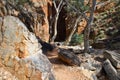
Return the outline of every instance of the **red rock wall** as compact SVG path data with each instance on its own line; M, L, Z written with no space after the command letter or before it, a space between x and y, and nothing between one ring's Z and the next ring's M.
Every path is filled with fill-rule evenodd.
M32 0L33 2L40 3L44 13L45 13L45 17L44 18L45 22L42 26L41 28L40 26L40 33L39 31L37 32L36 33L37 37L38 36L43 40L47 42L48 42L50 37L49 30L49 24L50 16L56 15L54 14L54 10L51 8L53 8L52 4L52 0ZM59 41L63 38L61 37L68 37L72 29L73 28L68 29L67 23L63 22L62 23L59 19L58 21L58 34L56 40ZM99 12L104 12L106 10L111 8L114 4L112 3L107 3L105 7L102 7L99 5L98 4L95 12L95 14L101 13ZM78 23L78 27L77 31L80 35L81 34L85 27L87 23L83 18L83 20L79 25ZM66 29L66 31L63 31L66 33L61 32L61 27ZM63 15L67 15L65 13L61 13L63 14L59 14L63 16ZM100 2L102 0L97 0L97 2ZM66 24L62 26L61 24Z
M45 21L43 25L42 25L38 31L36 31L36 36L40 37L41 39L47 42L49 41L49 35L50 37L49 32L49 20L48 22L49 18L50 13L51 14L48 10L49 7L50 9L49 5L53 4L51 2L51 0L32 0L33 2L33 4L34 2L36 6L40 6L42 9L45 15L44 20ZM37 30L37 29L36 28L36 30Z

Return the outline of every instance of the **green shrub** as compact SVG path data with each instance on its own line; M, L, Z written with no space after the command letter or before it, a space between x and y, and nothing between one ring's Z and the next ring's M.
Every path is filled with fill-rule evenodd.
M71 40L70 45L79 45L84 41L83 38L83 34L80 34L76 33L72 36Z

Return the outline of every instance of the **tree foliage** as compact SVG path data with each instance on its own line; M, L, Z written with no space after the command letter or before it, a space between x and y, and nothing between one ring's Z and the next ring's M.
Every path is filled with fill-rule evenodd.
M96 20L95 20L93 25L95 30L96 28L98 31L96 37L96 41L103 39L115 37L119 35L120 33L120 27L119 29L120 21L120 16L119 18L120 12L120 3L119 5L120 1L116 0L111 0L111 4L112 3L116 4L110 8L109 9L102 12L95 16Z
M25 3L29 3L31 1L29 0L10 0L8 1L15 5L24 5Z
M89 6L84 4L84 1L86 0L69 0L68 2L78 10L78 11L83 12L89 9ZM74 11L75 12L70 6L67 6L67 11L70 12Z
M66 8L66 9L68 12L68 14L66 14L71 16L69 17L74 17L75 21L71 21L69 25L68 23L69 26L68 27L72 28L72 30L70 34L66 40L65 45L68 45L71 40L72 36L75 32L77 29L78 23L80 23L83 18L87 19L86 14L85 16L85 11L86 13L89 9L89 4L88 6L89 2L86 4L85 4L84 0L65 0L67 5Z

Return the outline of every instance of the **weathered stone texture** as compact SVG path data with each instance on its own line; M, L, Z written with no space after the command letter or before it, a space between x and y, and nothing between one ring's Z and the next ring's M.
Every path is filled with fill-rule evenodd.
M39 44L37 39L34 34L31 33L26 27L18 18L11 16L6 16L2 18L0 18L0 62L3 66L1 67L6 68L8 69L5 69L14 75L20 80L50 80L48 79L52 77L49 75L51 75L53 76L51 69L52 68L51 64L45 55L42 54L41 45L42 44ZM53 79L51 80L54 80L54 76Z

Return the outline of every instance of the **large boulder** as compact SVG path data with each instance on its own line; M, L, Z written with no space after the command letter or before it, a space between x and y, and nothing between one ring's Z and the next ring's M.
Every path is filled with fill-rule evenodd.
M19 80L54 80L54 77L52 73L52 66L51 64L45 55L42 54L41 45L42 44L39 44L37 39L33 33L29 32L29 31L26 27L17 17L10 16L6 16L2 18L0 18L0 63L4 69L8 71L12 74L16 76Z
M41 0L43 1L39 0L16 0L18 1L14 0L9 0L11 1L5 0L0 0L0 17L3 16L1 17L8 15L13 15L18 17L27 27L30 31L36 33L34 34L43 40L43 41L48 42L49 40L49 25L48 18L49 20L49 15L51 15L51 12L50 14L48 8L52 9L53 8L48 6L50 5L47 5L51 2L52 4L52 1L50 0Z

